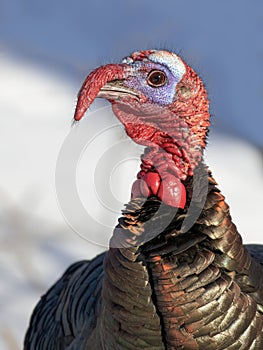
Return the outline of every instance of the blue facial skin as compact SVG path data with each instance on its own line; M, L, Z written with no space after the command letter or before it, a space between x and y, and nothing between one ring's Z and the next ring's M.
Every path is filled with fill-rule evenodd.
M182 78L179 72L176 74L172 74L170 70L165 66L157 63L151 62L138 62L130 63L130 66L134 68L134 75L127 78L125 82L126 86L131 88L140 92L148 98L150 102L165 106L170 104L173 102L175 95L175 89L177 84ZM163 71L166 75L167 79L166 83L160 87L154 87L147 84L147 78L149 74L153 70L159 70Z

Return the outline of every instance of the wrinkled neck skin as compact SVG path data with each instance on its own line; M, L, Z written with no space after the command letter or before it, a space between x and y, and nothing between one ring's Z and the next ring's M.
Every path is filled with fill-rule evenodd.
M184 208L186 196L185 189L182 183L188 176L192 176L195 169L202 159L203 154L203 150L206 144L206 136L209 124L209 106L206 94L204 88L192 98L185 98L179 95L178 100L171 106L154 106L150 103L139 104L136 100L123 104L112 101L113 110L125 127L127 133L136 143L147 146L144 153L141 157L141 169L132 188L132 198L145 197L152 195L156 196L165 203L175 207Z

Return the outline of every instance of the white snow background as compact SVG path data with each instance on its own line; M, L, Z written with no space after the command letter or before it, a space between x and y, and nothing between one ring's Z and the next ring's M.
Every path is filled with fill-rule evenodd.
M228 4L227 8L218 4L213 8L205 0L206 12L196 8L193 1L184 2L194 10L183 17L184 5L168 1L169 7L146 8L152 3L147 1L140 5L141 14L136 13L136 6L131 4L126 10L120 1L83 3L79 1L73 4L66 2L54 4L47 0L45 6L31 1L12 1L1 3L0 82L0 239L0 349L20 349L31 312L38 299L72 262L92 257L105 248L79 237L67 223L71 218L63 217L56 197L55 176L58 157L62 146L70 133L84 130L95 137L95 141L86 148L77 170L77 184L80 197L87 211L95 218L93 226L89 225L90 235L89 239L105 245L123 204L128 201L131 183L137 172L139 149L127 140L121 127L113 127L117 123L108 108L95 112L108 104L98 100L74 132L70 125L75 105L76 95L82 81L89 71L99 65L118 60L135 49L159 45L162 41L167 48L183 48L184 58L196 67L207 84L210 93L212 116L212 131L210 135L206 159L231 209L232 216L245 242L262 242L262 196L263 192L262 125L263 82L262 75L262 40L257 40L262 26L262 17L259 10L260 2L255 1L254 7L247 7L242 0L238 0L238 10ZM106 187L110 192L100 192L103 179L94 179L98 165L113 144L123 158L106 178ZM154 18L166 24L156 34L156 44L152 34L155 24L151 23ZM95 222L105 225L101 232L94 232ZM112 208L107 207L110 198L114 204ZM125 25L126 37L119 27ZM136 27L130 20L136 18ZM105 13L99 12L100 8L105 8ZM105 131L100 134L96 132L100 129ZM107 170L108 159L103 169ZM118 5L118 9L107 16ZM231 20L235 12L235 22ZM198 11L199 17L193 17Z

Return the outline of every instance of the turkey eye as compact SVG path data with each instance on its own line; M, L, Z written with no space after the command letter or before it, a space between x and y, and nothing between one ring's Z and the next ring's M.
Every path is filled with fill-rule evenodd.
M153 87L160 87L164 85L166 83L167 79L166 74L162 71L156 70L154 70L150 72L147 78L147 84Z

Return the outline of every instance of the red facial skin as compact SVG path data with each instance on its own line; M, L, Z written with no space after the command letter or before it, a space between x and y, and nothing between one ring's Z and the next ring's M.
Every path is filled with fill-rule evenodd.
M185 188L181 181L192 175L195 168L202 158L202 154L206 144L206 135L209 124L209 104L205 88L200 78L190 67L185 64L186 72L176 87L174 102L168 106L159 106L150 102L138 92L137 98L130 95L122 96L117 100L108 98L112 105L114 114L118 117L125 127L127 133L134 141L147 147L141 158L141 169L132 187L132 198L141 197L156 196L167 204L179 208L184 208L186 203L186 193ZM116 80L123 81L125 86L125 80L131 73L131 67L127 64L111 64L97 68L87 77L79 93L74 119L79 121L99 93L101 88L107 83ZM144 60L151 51L145 51L131 55L131 59Z

